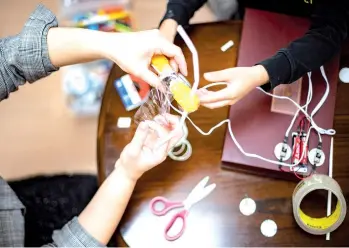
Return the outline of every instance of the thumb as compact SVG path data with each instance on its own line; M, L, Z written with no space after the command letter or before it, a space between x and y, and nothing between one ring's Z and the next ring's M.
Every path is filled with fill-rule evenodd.
M231 100L234 98L230 88L228 85L227 87L221 90L215 92L211 91L203 95L199 96L199 97L201 104L214 103L221 101L224 101Z
M129 145L131 149L129 150L132 151L132 154L139 154L141 151L144 143L147 137L149 128L148 124L144 122L141 122L138 127L136 131L132 140Z
M204 76L205 79L210 82L216 82L223 81L227 82L231 80L233 71L233 69L231 68L227 69L218 71L205 73Z
M150 85L156 88L157 88L161 85L161 81L159 77L153 72L147 68L148 69L141 70L143 71L138 71L137 75L134 76L136 76L144 81Z

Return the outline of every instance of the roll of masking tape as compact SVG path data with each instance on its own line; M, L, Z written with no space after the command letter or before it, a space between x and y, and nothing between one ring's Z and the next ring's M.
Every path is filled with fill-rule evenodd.
M188 133L188 129L185 123L184 123L182 129L183 127L183 136L180 141L176 143L168 154L169 157L174 160L179 161L185 161L190 158L190 157L192 154L192 147L188 140L187 141Z
M192 154L192 148L190 143L186 140L179 145L180 147L178 151L174 151L175 148L172 149L168 154L169 157L174 160L179 161L185 161L190 158L190 157ZM184 150L186 152L183 154ZM178 147L177 145L176 148Z
M292 196L293 212L296 221L299 226L305 231L311 234L318 235L324 235L337 229L341 225L345 218L347 209L346 202L345 198L339 185L334 179L326 175L316 174L300 181L294 191ZM320 218L313 218L305 214L300 208L301 203L305 196L311 192L316 190L325 190L329 191L336 196L337 200L335 211L330 215L326 217Z

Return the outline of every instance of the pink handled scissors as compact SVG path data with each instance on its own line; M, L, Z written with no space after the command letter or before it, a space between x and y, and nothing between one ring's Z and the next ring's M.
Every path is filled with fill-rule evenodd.
M201 200L211 193L215 188L217 184L211 184L206 187L209 177L207 176L198 183L194 189L193 189L185 200L181 202L172 202L165 198L160 196L153 198L150 204L150 208L153 214L159 216L163 216L169 211L173 209L183 207L184 209L176 213L172 218L168 224L165 229L165 238L169 241L173 241L181 237L185 229L186 225L186 219L189 213L189 210L193 205ZM178 233L172 237L168 233L178 219L182 219L182 225ZM162 205L162 207L159 211L157 205Z

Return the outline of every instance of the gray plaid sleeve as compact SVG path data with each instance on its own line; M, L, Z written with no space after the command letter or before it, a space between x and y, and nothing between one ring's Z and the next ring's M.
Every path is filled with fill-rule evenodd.
M54 231L52 238L54 242L53 244L49 244L48 246L67 247L107 247L100 243L89 234L85 231L85 230L80 224L77 217L74 217L71 221L64 226L61 230Z
M48 30L53 27L57 27L58 23L56 17L52 12L42 5L40 4L30 16L21 32L17 35L0 39L0 101L7 98L11 92L17 91L19 86L24 84L27 82L32 83L40 79L49 75L53 72L60 69L51 64L48 52L47 39Z

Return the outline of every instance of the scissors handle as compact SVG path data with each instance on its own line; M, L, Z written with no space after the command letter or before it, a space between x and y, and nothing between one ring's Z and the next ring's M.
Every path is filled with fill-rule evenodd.
M158 197L153 198L150 203L150 208L153 214L160 216L164 215L169 211L172 209L182 207L184 207L184 204L181 202L172 202L163 197L158 196ZM157 205L162 205L162 208L157 208Z
M186 218L189 212L187 209L183 209L183 210L174 215L173 217L165 229L165 238L169 241L173 241L181 237L185 229L186 225ZM176 235L171 236L170 237L169 232L174 225L177 220L180 220L181 218L182 222L181 226L179 230Z

